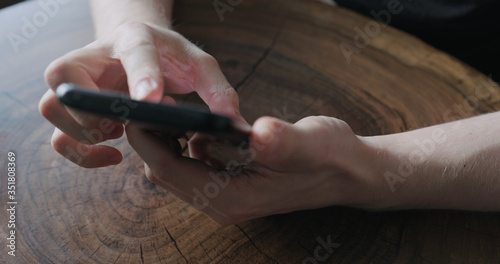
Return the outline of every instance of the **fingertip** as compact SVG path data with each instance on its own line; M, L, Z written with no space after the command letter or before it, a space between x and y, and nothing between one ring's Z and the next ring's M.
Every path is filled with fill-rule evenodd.
M97 168L111 166L120 164L123 159L121 152L115 148L109 146L103 145L91 145L84 147L88 148L90 153L87 155L81 157L84 159L80 159L78 165L87 168Z
M157 178L156 178L148 164L145 161L144 164L144 170L146 178L150 181L149 182L153 184L154 185L158 185L159 182L158 182Z
M269 144L275 140L277 136L281 131L285 129L286 124L282 121L276 118L270 117L264 116L266 117L261 117L255 121L252 127L252 135L257 142L265 145Z
M176 103L175 99L171 98L173 97L167 96L163 96L162 100L160 101L165 104L176 105Z
M49 89L45 93L40 100L38 107L38 109L41 115L48 120L51 120L55 110L53 106L57 103L57 99L53 91Z
M197 133L192 137L190 138L188 142L188 146L190 157L196 159L204 161L210 156L209 151L209 147L213 140L210 136L198 133Z
M163 95L163 90L158 81L151 77L146 77L139 81L134 87L131 91L131 98L136 100L143 101L148 101L156 103L162 101Z
M105 139L115 139L119 138L124 134L124 130L125 130L123 125L121 124L117 124L110 133L109 133L107 138Z
M84 168L96 168L119 164L123 159L123 157L119 150L109 146L103 145L87 145L79 142L71 138L58 129L55 129L51 142L53 148L60 154L72 162Z
M120 164L123 159L123 157L121 153L117 150L115 148L116 152L116 153L111 154L108 158L108 161L109 165L116 165Z

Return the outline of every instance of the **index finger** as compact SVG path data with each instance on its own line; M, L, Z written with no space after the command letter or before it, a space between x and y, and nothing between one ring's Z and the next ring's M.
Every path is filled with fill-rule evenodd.
M127 74L127 79L130 92L132 98L138 100L146 100L154 102L160 102L163 96L163 77L161 73L158 55L154 37L149 26L142 23L131 22L120 26L119 31L114 34L119 34L118 40L114 44L115 52L122 64Z

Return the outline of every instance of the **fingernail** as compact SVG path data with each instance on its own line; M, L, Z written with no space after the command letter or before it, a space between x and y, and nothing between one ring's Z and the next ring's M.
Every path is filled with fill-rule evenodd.
M135 91L133 95L133 99L140 100L147 98L150 93L156 89L158 85L156 81L151 78L146 78L137 84Z

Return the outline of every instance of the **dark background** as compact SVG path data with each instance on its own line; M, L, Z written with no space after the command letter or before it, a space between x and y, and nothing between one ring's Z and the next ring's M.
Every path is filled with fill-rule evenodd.
M0 8L2 8L18 3L24 1L22 0L4 0L0 2Z

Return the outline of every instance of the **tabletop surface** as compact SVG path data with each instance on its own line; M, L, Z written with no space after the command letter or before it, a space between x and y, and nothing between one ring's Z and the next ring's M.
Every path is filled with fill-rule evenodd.
M332 207L267 217L229 226L219 226L191 206L177 199L168 192L149 183L143 174L142 162L123 138L110 142L124 153L124 162L117 166L98 169L87 169L76 167L51 149L50 138L53 128L37 111L38 100L47 88L43 79L43 72L48 62L93 40L92 26L86 1L60 1L50 14L36 0L0 10L0 99L0 262L13 263L343 263L500 263L500 214L436 210L420 210L389 212L372 212L342 207ZM309 115L326 115L344 119L358 135L378 135L405 131L500 109L499 87L472 68L404 33L337 7L333 7L314 1L246 0L219 15L210 0L177 1L175 9L175 28L216 58L228 79L240 96L242 114L250 122L263 115L270 115L292 122ZM7 160L9 150L16 154L15 198L8 193ZM9 256L8 238L15 231L15 256ZM7 222L12 219L11 206L15 206L15 227L10 227ZM197 101L196 96L190 95L181 100ZM478 91L490 91L486 96L478 97Z

